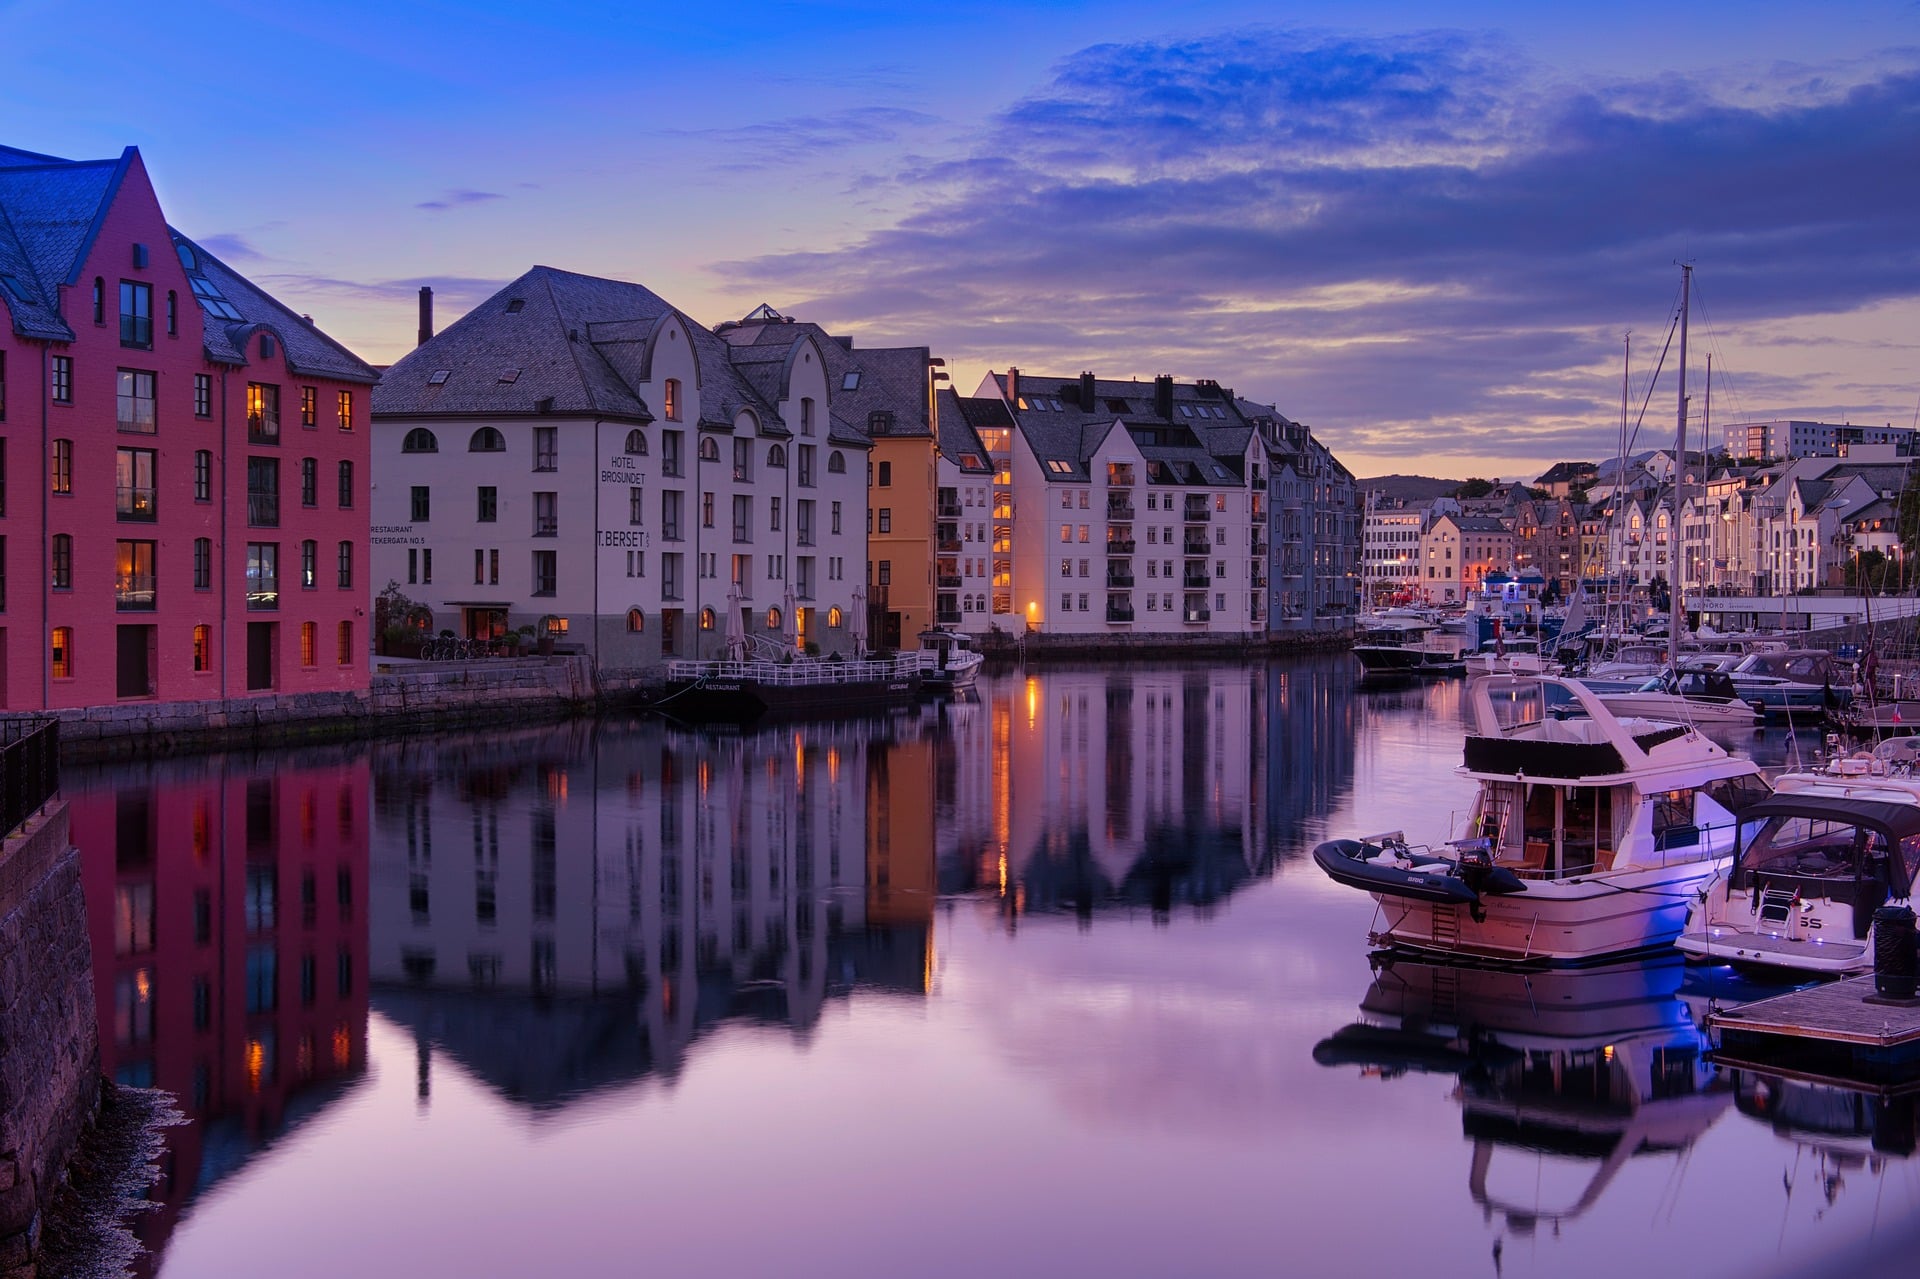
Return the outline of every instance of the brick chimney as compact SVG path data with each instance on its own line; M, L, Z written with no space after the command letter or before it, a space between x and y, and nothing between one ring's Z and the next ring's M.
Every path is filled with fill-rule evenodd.
M1174 380L1170 375L1159 375L1154 380L1154 403L1156 415L1168 421L1172 421L1174 410L1173 398Z
M1091 413L1095 410L1096 382L1095 375L1090 371L1084 371L1080 376L1080 406L1083 412Z
M1017 411L1019 407L1019 371L1017 367L1009 366L1005 377L1006 395L1009 407Z
M417 346L423 346L434 336L433 319L433 292L430 286L422 286L419 290L419 325L417 339Z

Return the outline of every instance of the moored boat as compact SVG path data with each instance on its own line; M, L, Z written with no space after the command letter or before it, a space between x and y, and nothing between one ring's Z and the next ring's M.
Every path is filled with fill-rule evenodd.
M1411 613L1395 611L1368 619L1363 624L1351 650L1363 679L1390 680L1460 673L1460 640L1439 624Z
M1460 775L1479 784L1467 838L1425 847L1408 842L1402 833L1322 843L1313 856L1334 880L1371 893L1381 905L1374 944L1500 962L1569 964L1668 946L1682 930L1691 898L1730 859L1736 843L1736 813L1770 791L1756 764L1737 758L1690 726L1616 717L1586 688L1561 677L1502 675L1478 679L1469 690L1475 725L1466 738Z
M931 629L920 633L921 648L934 654L934 664L922 673L921 694L930 697L952 697L973 688L985 660L984 655L972 647L972 638L963 633L942 629Z
M1741 698L1728 676L1720 670L1684 669L1655 676L1630 692L1598 692L1600 702L1617 715L1634 716L1703 725L1752 725L1762 717L1757 707Z
M787 661L676 661L668 664L666 692L649 708L685 720L746 724L767 716L824 716L863 712L911 703L919 695L927 672L933 669L938 656L933 651L922 650L874 660L798 659Z

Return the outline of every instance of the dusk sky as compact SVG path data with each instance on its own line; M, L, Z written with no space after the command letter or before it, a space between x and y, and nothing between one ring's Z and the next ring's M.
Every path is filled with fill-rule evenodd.
M1623 0L1570 16L1539 2L1305 3L749 4L133 4L0 0L0 143L82 159L140 147L172 221L376 364L398 359L413 343L415 290L434 285L442 325L534 263L640 281L707 325L766 303L872 345L929 344L968 394L988 367L1064 375L1213 377L1312 426L1354 471L1533 476L1556 459L1611 456L1618 430L1622 333L1632 329L1639 372L1659 355L1684 258L1697 266L1693 379L1714 356L1713 421L1783 417L1913 425L1920 405L1920 5L1911 0L1681 4ZM1674 392L1661 385L1641 445L1671 441Z

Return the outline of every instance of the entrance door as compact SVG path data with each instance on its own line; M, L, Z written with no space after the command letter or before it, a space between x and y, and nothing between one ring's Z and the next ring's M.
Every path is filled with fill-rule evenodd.
M148 625L122 625L117 627L116 680L116 695L122 698L151 697L155 691L153 676L153 648L155 627Z
M885 619L882 632L882 647L897 650L902 646L902 615L896 611L890 611L885 614Z
M248 622L247 627L247 686L250 691L274 688L273 671L273 655L276 624L271 622Z

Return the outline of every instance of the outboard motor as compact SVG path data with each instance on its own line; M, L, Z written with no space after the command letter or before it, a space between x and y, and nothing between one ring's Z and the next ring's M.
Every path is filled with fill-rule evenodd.
M1494 870L1491 848L1486 840L1481 840L1460 849L1457 862L1457 874L1461 880L1475 895L1470 905L1470 913L1475 922L1484 922L1485 911L1478 897Z

